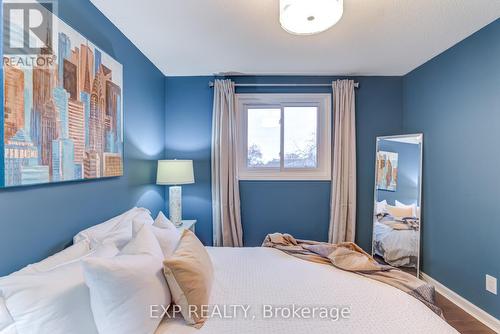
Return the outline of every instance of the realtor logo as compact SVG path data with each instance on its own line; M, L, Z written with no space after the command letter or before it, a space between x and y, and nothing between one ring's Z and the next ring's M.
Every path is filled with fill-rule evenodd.
M53 24L52 13L54 8L53 1L27 2L14 1L3 1L3 9L4 31L3 39L4 41L3 49L4 55L47 55L52 54L52 38Z

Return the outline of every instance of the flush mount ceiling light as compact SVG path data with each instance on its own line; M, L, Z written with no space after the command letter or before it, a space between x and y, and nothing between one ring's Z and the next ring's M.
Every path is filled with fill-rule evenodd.
M342 16L343 12L343 0L280 0L280 22L283 29L292 34L303 35L308 35L322 32L330 28L338 22Z

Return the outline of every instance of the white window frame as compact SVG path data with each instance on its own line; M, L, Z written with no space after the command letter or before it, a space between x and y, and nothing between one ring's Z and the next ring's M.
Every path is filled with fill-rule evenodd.
M236 94L237 134L237 138L238 179L243 180L331 180L331 147L332 138L331 133L332 129L331 118L332 111L331 104L331 94ZM293 107L295 106L315 106L318 108L317 127L317 168L284 168L284 142L283 111L285 107ZM248 109L256 109L258 108L280 108L282 116L280 120L281 124L280 145L281 145L280 160L280 168L253 167L248 167L247 161L248 157L248 123Z

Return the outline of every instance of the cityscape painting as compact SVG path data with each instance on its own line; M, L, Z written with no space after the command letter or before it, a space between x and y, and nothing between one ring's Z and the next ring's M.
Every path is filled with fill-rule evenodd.
M3 162L5 187L119 176L123 175L123 74L122 65L94 45L83 36L53 15L54 30L51 34L51 52L55 61L51 66L44 66L9 63L4 63L4 115L3 120L4 136L3 141L4 155Z
M380 151L377 154L377 163L376 161L377 175L376 184L378 190L382 190L391 191L395 192L397 190L398 178L398 153L394 152Z

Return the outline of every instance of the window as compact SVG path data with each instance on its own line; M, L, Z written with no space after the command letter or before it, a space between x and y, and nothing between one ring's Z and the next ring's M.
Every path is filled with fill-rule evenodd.
M246 180L330 180L331 150L331 94L238 94L236 103L238 119L238 178Z

